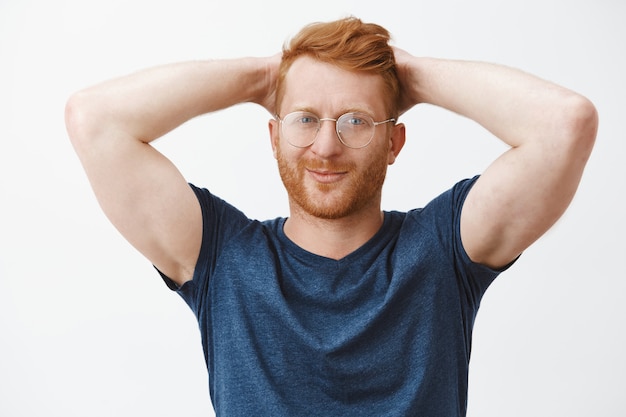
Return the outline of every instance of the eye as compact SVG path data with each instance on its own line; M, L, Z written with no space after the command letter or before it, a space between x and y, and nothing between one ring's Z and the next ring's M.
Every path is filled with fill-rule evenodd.
M317 117L313 115L305 113L296 118L295 121L297 124L306 125L316 124L320 122L319 121Z
M362 118L356 115L350 115L347 119L347 123L351 125L357 126L366 124L366 121Z
M359 129L368 128L371 126L372 122L370 117L364 114L358 113L348 113L340 118L340 124L346 128L353 129Z

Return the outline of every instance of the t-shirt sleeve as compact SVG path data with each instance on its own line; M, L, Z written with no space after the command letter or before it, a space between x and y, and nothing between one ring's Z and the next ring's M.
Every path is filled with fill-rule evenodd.
M504 267L496 270L472 261L465 250L461 238L460 222L463 205L468 194L479 177L479 176L460 181L449 190L441 195L431 202L437 212L443 215L437 216L440 222L439 228L443 231L442 241L452 260L460 288L465 297L470 309L476 312L479 306L482 297L489 286L498 275L510 267L515 261Z
M208 292L210 278L223 247L231 237L251 222L243 213L223 200L212 194L206 189L190 184L200 204L202 216L202 239L200 251L196 264L192 280L188 281L179 287L168 277L157 270L168 287L179 294L197 315L202 307L204 297Z

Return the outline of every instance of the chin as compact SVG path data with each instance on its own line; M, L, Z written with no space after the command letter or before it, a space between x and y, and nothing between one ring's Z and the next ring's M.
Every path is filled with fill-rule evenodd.
M330 196L328 192L323 195L314 195L317 193L299 193L291 194L292 198L301 211L314 217L329 220L335 220L352 216L362 211L366 207L379 200L376 199L377 195L354 191L347 193L340 193L336 196Z

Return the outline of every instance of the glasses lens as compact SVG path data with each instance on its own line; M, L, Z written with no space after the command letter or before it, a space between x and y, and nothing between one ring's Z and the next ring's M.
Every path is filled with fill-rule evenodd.
M320 120L316 115L306 112L294 112L285 116L285 117L282 121L282 133L290 144L297 147L308 147L314 142L318 131L320 127Z
M337 122L337 131L342 142L347 146L353 148L361 148L367 146L370 142L373 136L375 129L375 125L373 119L368 115L361 113L346 113L339 118Z

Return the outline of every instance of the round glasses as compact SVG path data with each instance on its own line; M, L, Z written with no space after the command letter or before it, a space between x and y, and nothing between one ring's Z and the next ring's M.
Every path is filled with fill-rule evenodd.
M288 114L283 118L276 116L281 125L281 132L288 142L290 144L295 147L304 148L311 146L314 142L321 127L322 121L331 121L336 122L336 132L339 139L344 146L351 148L363 148L369 145L374 135L376 126L390 122L394 122L397 120L393 118L378 122L374 121L371 116L363 113L356 112L352 112L344 114L337 119L329 118L321 118L312 113L303 111L297 111Z

